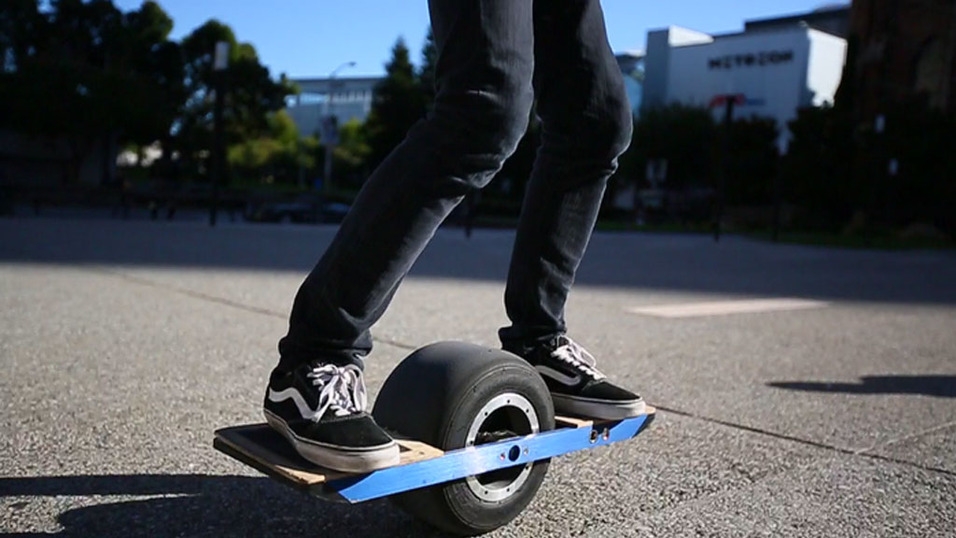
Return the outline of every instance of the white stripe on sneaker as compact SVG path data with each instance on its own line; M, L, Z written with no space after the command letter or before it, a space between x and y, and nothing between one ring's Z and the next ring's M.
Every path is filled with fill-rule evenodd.
M576 386L580 383L582 378L580 374L576 374L572 377L564 373L545 365L536 365L535 368L541 375L549 377L567 386L572 387Z
M309 407L302 396L299 391L294 388L290 388L280 391L276 391L270 387L268 394L268 399L274 403L279 403L285 400L291 399L295 404L299 411L303 419L316 421L321 418L321 414Z

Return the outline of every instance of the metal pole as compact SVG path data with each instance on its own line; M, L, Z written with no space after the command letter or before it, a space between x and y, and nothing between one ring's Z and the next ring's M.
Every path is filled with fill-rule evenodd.
M214 105L213 146L211 154L212 161L211 168L212 196L210 215L210 226L216 226L218 208L220 201L220 186L222 177L223 159L223 123L222 118L223 114L225 83L224 85L225 70L228 64L229 43L225 42L217 42L214 56L213 73L213 83L215 96Z
M325 153L323 173L323 190L327 193L331 192L332 170L332 165L334 145L331 139L323 141L325 148ZM325 113L323 116L323 122L326 122L330 116L332 108L332 103L334 92L333 88L335 72L330 75L329 82L329 88L325 106ZM328 131L326 126L325 132L327 135Z
M326 194L330 192L332 184L334 141L331 139L324 142L325 148L325 157L323 177L323 189ZM355 66L357 62L351 61L342 64L330 73L328 84L329 84L328 93L325 105L325 119L330 118L332 113L332 104L334 93L334 86L335 78L338 72L345 68Z
M212 187L212 206L210 214L210 226L216 226L218 208L220 201L220 193L222 173L222 142L223 135L222 130L223 100L222 95L223 85L221 81L221 72L215 74L217 80L216 85L216 96L214 106L214 135L213 144L211 173Z
M719 180L717 198L718 196L717 205L716 218L714 230L714 241L718 243L720 239L725 200L725 195L727 176L729 172L729 168L731 145L731 132L734 108L736 97L732 95L727 95L721 153L721 161L719 169Z
M778 242L782 220L783 172L789 152L789 141L785 139L781 139L778 144L777 160L773 178L773 210L772 233L772 242Z

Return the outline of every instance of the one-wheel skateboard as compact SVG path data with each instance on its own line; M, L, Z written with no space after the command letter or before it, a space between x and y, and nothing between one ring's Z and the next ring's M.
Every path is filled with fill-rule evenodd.
M372 413L378 423L394 435L401 447L401 464L365 474L345 474L320 468L301 458L286 440L264 423L224 428L215 432L214 448L286 484L326 500L353 503L388 497L403 510L445 531L465 535L482 534L509 523L530 503L541 485L552 457L633 438L645 429L655 417L655 409L648 407L645 414L612 422L555 416L550 396L540 376L526 362L506 352L460 342L440 342L419 349L402 361L382 386Z

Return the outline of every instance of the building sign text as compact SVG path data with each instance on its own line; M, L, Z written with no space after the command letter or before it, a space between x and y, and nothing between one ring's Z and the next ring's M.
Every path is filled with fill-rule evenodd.
M767 51L758 53L736 54L731 54L710 58L708 61L709 68L713 70L720 69L731 69L737 67L747 67L773 65L777 65L787 63L794 61L794 53L791 49L790 51Z

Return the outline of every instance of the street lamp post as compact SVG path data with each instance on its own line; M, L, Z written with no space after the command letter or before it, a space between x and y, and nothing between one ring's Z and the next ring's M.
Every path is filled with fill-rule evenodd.
M712 102L712 106L724 105L724 116L722 126L721 146L720 157L717 173L718 181L716 207L713 232L715 242L719 242L722 229L722 223L724 211L726 184L730 169L732 125L735 105L744 103L745 96L741 94L726 94L716 96Z
M782 221L782 188L784 159L786 159L789 152L789 146L790 142L785 136L781 136L778 140L777 166L775 167L772 186L773 192L772 242L778 242Z
M332 113L332 104L334 92L334 86L335 78L339 71L356 65L356 61L350 61L340 65L330 73L328 81L328 90L325 105L325 113L323 118L322 133L323 143L325 147L325 155L323 179L323 190L327 193L331 191L332 171L333 151L337 141L337 124Z
M229 43L224 41L216 42L213 65L214 105L214 135L212 153L211 179L212 183L212 201L210 213L210 226L215 226L217 218L217 213L220 200L220 188L223 164L223 127L222 122L225 86L224 79L225 71L228 66Z

